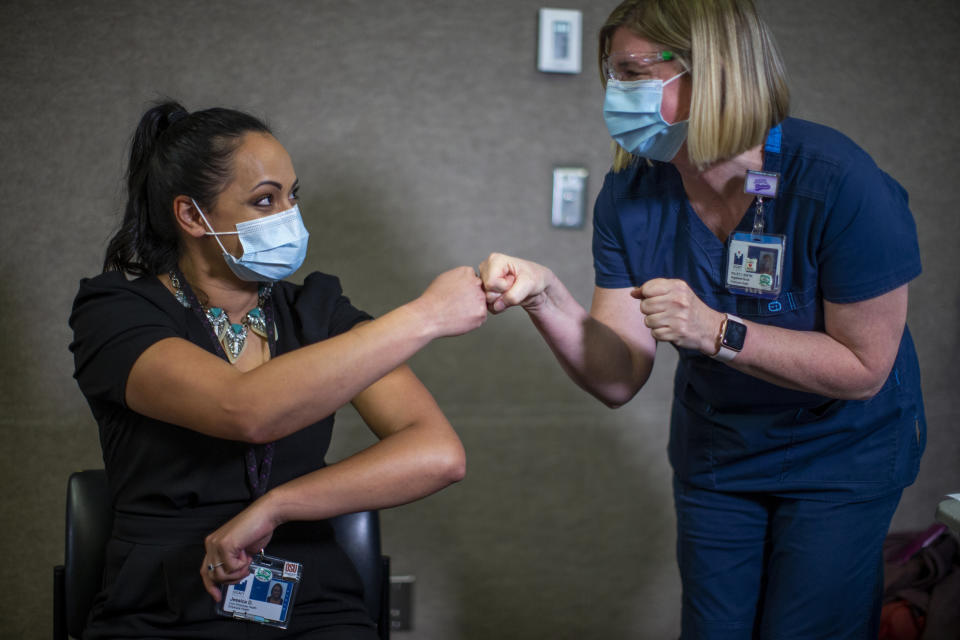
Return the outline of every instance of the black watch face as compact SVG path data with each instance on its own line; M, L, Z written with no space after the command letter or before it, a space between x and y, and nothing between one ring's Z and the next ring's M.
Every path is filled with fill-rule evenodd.
M723 340L723 344L728 347L737 351L741 351L745 340L746 330L746 325L729 319L726 324Z

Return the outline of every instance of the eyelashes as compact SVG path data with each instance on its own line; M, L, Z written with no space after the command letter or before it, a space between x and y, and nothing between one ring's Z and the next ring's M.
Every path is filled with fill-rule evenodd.
M257 207L272 207L275 203L276 194L271 193L267 194L261 195L253 199L252 204ZM290 202L295 202L299 200L299 187L295 187L291 192L289 198Z

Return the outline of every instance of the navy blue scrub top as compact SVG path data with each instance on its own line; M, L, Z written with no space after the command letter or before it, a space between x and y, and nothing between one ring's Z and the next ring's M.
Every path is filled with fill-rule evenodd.
M770 131L764 149L764 170L781 174L779 197L764 202L765 232L786 235L781 294L775 300L729 294L725 286L726 244L710 231L691 208L677 170L667 163L639 161L619 172L609 172L595 206L593 248L596 286L603 288L636 287L653 278L683 279L709 307L756 322L801 331L824 331L823 302L850 303L880 296L910 281L922 272L916 231L905 190L852 141L833 129L797 119L788 119ZM879 394L866 401L845 401L784 388L740 372L697 351L678 348L669 454L677 478L699 487L727 491L754 491L828 500L867 499L901 488L914 481L925 442L925 427L918 362L909 330L905 330L892 371ZM755 203L746 213L736 230L751 232Z

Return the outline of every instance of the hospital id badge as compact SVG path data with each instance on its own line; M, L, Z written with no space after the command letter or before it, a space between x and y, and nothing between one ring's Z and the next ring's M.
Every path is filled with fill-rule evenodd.
M221 600L217 607L217 613L224 616L255 622L270 626L286 629L289 624L296 592L302 577L302 564L275 557L258 554L251 563L249 576L239 583L221 586Z
M763 298L776 298L780 295L786 237L782 235L744 232L734 232L729 236L725 279L727 290L736 295L746 295Z

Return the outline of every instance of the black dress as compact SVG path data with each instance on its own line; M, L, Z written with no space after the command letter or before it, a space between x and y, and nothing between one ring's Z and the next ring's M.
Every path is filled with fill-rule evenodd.
M115 512L114 530L107 549L103 587L95 600L85 638L152 637L224 638L255 637L376 638L375 630L362 602L362 583L350 560L336 543L328 522L290 522L277 528L266 553L303 563L303 575L288 631L217 616L213 600L204 590L199 572L204 553L203 538L247 506L254 498L245 468L246 443L220 439L142 416L125 407L125 383L134 362L151 344L168 337L181 337L215 354L218 350L211 333L194 312L182 306L155 276L130 281L115 271L81 281L70 320L74 333L75 376L99 426L100 441ZM342 293L338 278L314 272L299 287L282 281L273 285L272 304L279 335L276 348L278 355L344 332L370 316L354 308ZM324 466L334 420L332 415L276 442L268 489Z

